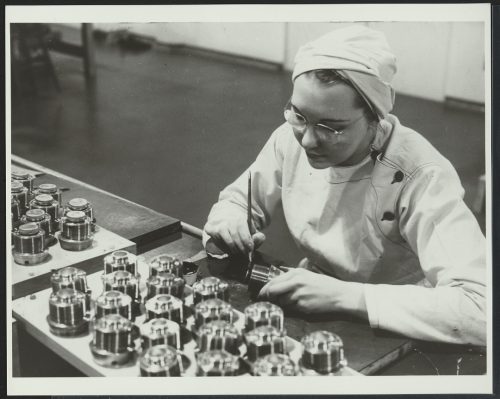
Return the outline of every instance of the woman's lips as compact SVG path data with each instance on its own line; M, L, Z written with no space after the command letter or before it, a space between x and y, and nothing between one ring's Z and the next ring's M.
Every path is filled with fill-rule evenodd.
M306 151L306 156L307 154L308 158L315 159L319 159L324 158L324 155L318 154L307 152Z

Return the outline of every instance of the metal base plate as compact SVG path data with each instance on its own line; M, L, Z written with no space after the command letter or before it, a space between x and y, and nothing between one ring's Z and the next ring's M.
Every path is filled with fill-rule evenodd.
M49 254L47 250L45 250L41 253L35 254L27 254L15 252L14 249L12 252L14 260L16 263L24 266L30 266L37 265L44 262L49 256Z

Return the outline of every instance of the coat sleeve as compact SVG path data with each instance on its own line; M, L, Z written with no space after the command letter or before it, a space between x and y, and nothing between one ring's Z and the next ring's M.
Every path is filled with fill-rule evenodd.
M400 232L418 256L423 271L430 286L392 285L365 285L365 296L370 324L376 328L382 328L398 332L413 338L461 344L486 345L486 252L485 239L474 216L463 201L463 189L454 169L433 165L427 165L412 175L401 196L399 207L402 211L400 221Z

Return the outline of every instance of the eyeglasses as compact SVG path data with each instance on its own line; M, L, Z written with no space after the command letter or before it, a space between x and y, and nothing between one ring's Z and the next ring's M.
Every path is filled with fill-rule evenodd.
M309 123L306 117L297 112L290 99L284 109L284 117L287 122L297 131L301 134L305 132ZM354 124L362 118L365 114L364 113L353 121L347 126L340 130L335 129L322 123L317 123L313 125L315 132L324 137L327 137L332 135L337 136L343 135L346 129Z

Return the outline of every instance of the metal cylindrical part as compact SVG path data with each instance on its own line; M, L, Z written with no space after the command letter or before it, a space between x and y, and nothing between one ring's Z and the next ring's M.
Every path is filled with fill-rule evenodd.
M198 348L200 352L204 352L217 349L223 349L231 353L239 355L239 347L242 342L242 338L237 328L226 321L222 320L216 320L201 326L198 331Z
M202 352L197 357L197 376L234 376L238 374L240 367L239 357L223 350L211 350L213 351Z
M282 354L273 353L265 356L256 360L252 368L252 374L255 376L297 376L297 367L288 355Z
M101 365L107 367L118 367L130 361L134 354L133 333L133 325L131 321L117 314L108 314L98 319L95 324L93 339L90 344L91 351L96 362Z
M70 211L60 219L60 230L59 241L63 249L73 251L80 251L89 248L92 244L93 240L93 236L90 219L81 211Z
M11 195L11 210L12 230L13 230L18 227L21 223L21 212L20 203L16 197Z
M167 345L177 349L181 349L180 327L178 323L164 318L155 318L141 325L140 329L142 341L142 348L145 350L156 345Z
M195 327L200 328L204 324L217 320L223 320L232 323L233 321L234 310L230 304L220 299L216 298L212 298L201 302L196 305L194 309Z
M259 358L269 354L276 353L286 354L286 338L283 331L280 331L274 327L270 326L260 326L246 333L245 338L247 349L247 356L249 361L253 362Z
M119 250L111 253L104 258L104 273L109 274L121 270L126 271L134 275L137 275L137 257L127 251L123 250Z
M140 297L139 288L139 278L131 273L121 270L108 274L102 275L102 278L104 287L104 291L113 291L111 290L119 291L130 296L133 300L137 301Z
M269 325L274 327L281 331L284 329L284 316L283 311L280 307L269 302L256 302L246 307L244 311L245 317L245 330L250 331L260 326Z
M72 266L68 266L58 270L54 271L51 277L51 285L54 293L64 288L71 288L81 292L86 293L88 289L85 271Z
M178 277L171 273L161 272L156 275L150 276L146 282L147 288L147 300L157 295L162 294L169 294L174 296L180 299L184 299L183 298L185 283L184 279Z
M180 356L175 349L166 345L156 345L151 347L141 356L140 363L140 368L141 376L155 377L170 376L181 376L181 361Z
M53 234L59 229L59 202L52 197L51 195L47 194L38 194L29 204L30 209L42 209L45 213L49 214L51 218L50 233Z
M33 190L33 181L35 180L35 176L32 175L26 172L18 171L14 171L12 172L11 173L11 180L20 183L29 190L30 194Z
M320 374L328 374L336 371L342 366L346 364L344 357L343 343L340 337L333 333L326 331L315 331L303 337L301 340L303 347L303 351L301 359L301 367L313 370Z
M248 290L252 298L256 298L258 294L265 284L275 277L284 273L282 270L273 265L264 265L254 264L249 274L248 281Z
M12 251L13 257L15 262L22 265L35 265L41 263L46 260L49 255L45 245L45 232L39 228L39 226L35 223L28 223L22 225L12 233L12 241L14 247Z
M72 198L67 204L64 210L64 214L70 211L83 211L90 220L91 224L92 231L95 231L96 224L96 220L94 210L91 203L87 200L83 198Z
M53 199L57 200L60 206L62 205L62 193L60 189L54 184L50 183L43 183L33 190L33 196L36 196L40 194L46 194L50 195L54 198Z
M134 319L133 318L132 309L132 298L126 294L119 291L107 291L97 298L95 302L95 314L96 320L106 315L111 314L119 314L124 317L130 320Z
M85 294L70 288L64 288L51 294L49 300L49 315L47 318L51 332L56 335L65 336L74 336L88 331L88 321L87 317L88 307Z
M155 318L165 318L181 324L184 322L183 303L180 299L168 294L162 294L154 297L148 300L145 305L147 315L147 321Z
M205 300L213 298L218 298L225 301L228 301L229 297L228 283L222 281L216 277L206 277L192 285L193 291L193 301L195 305Z
M161 272L166 272L171 273L179 277L183 278L183 266L181 261L177 258L166 255L160 255L153 258L150 262L149 266L150 272L150 276L154 276Z
M47 247L56 243L57 241L54 236L51 232L51 218L49 214L45 213L45 211L41 209L31 209L26 211L25 215L21 219L21 224L30 223L36 223L45 233L45 243Z
M11 196L15 198L19 203L20 215L23 215L26 211L28 207L29 203L29 189L24 186L21 182L17 181L11 181Z

